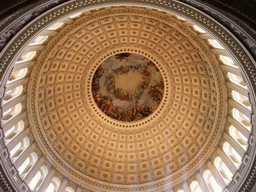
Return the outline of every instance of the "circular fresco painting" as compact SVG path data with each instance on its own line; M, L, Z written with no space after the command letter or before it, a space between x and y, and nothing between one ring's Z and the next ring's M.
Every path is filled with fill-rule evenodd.
M141 55L129 53L121 53L109 58L99 66L94 75L92 83L92 91L95 102L102 112L114 119L125 122L139 121L154 112L160 103L162 99L164 91L164 84L162 76L158 68L153 62Z

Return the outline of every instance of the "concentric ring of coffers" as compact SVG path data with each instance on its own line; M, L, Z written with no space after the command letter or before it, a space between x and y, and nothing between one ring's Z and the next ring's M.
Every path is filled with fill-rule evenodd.
M141 184L154 185L177 180L187 171L198 168L197 164L202 157L209 156L210 152L206 153L219 138L216 138L223 113L222 77L217 68L219 62L207 52L211 49L197 37L195 32L184 26L175 17L169 16L157 11L127 7L110 10L100 10L78 19L73 23L63 28L55 38L50 41L40 56L34 74L33 92L35 90L37 99L31 97L32 107L39 109L34 117L40 138L44 143L54 159L60 158L59 165L71 170L79 171L80 180L88 181L92 178L109 184ZM148 116L145 121L133 123L118 123L112 118L107 117L99 110L93 97L91 86L95 72L101 63L112 56L122 53L132 53L142 55L150 59L160 70L163 76L165 90L162 102L155 112Z

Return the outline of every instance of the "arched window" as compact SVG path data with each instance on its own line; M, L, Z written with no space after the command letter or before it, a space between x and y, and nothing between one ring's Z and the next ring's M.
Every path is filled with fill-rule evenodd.
M200 187L198 182L197 181L193 181L190 185L190 188L192 192L202 192L202 191Z
M177 19L182 21L186 21L186 19L182 18L184 17L178 16L176 14L176 17Z
M66 192L75 192L73 188L69 187L67 187L65 191Z
M21 121L19 121L16 125L12 126L9 130L4 133L5 137L4 139L7 140L11 139L20 132L24 129L24 123L21 119Z
M194 30L200 33L205 33L207 32L198 26L197 25L193 25Z
M232 113L233 117L244 125L245 125L246 128L250 130L251 128L250 119L245 115L235 108L233 108Z
M80 13L77 13L73 15L70 16L70 18L73 18L71 19L78 17L82 14L82 12L78 12Z
M16 104L14 107L13 107L9 109L3 113L3 120L7 120L15 116L21 112L22 108L22 107L21 103Z
M32 41L30 45L38 45L44 43L48 38L48 36L38 36L37 38Z
M229 80L235 84L239 85L243 87L246 87L246 83L243 81L242 77L239 76L232 73L228 72L228 76Z
M222 46L217 40L213 39L208 39L208 41L210 44L211 45L215 48L222 49L224 49Z
M26 137L21 140L23 141L21 141L10 151L10 155L11 157L15 157L19 156L19 154L29 146L29 142L30 143L28 138Z
M25 77L28 71L28 68L24 68L22 69L21 69L12 73L8 80L9 82L7 82L7 85L10 81L12 81L23 78L24 77Z
M224 151L230 158L235 164L237 167L240 165L241 161L241 157L231 146L228 142L225 142L223 146L223 149Z
M247 142L247 138L238 131L234 126L230 126L229 128L229 132L232 137L245 149L246 149L248 145Z
M251 106L247 97L241 94L236 91L233 90L232 92L232 96L234 100L245 105L246 107L251 108Z
M227 56L220 55L219 57L223 64L229 65L232 66L237 66L231 58Z
M210 188L211 192L221 192L222 190L219 184L217 183L212 174L209 170L206 170L203 175L203 177L209 188Z
M35 175L31 181L30 180L29 186L31 190L34 190L35 188L39 187L43 180L46 176L48 173L48 169L44 166L43 165Z
M53 25L49 28L47 29L52 30L56 30L61 27L64 23L63 22L59 22Z
M58 178L54 177L48 187L45 191L46 192L56 192L58 189L60 185L60 180Z
M23 91L23 87L21 84L20 86L13 88L15 89L9 90L9 91L5 93L4 100L7 101L20 95L21 95L22 91Z
M22 62L28 61L32 60L35 56L36 55L36 51L30 51L32 52L28 52L22 55L17 61L17 63Z
M25 161L23 163L18 169L20 175L27 173L30 169L36 162L38 159L38 157L36 153L34 152L32 152L29 157L27 157Z
M220 157L216 157L214 161L214 164L217 169L224 179L226 183L229 183L232 177L232 174L228 168L225 164Z

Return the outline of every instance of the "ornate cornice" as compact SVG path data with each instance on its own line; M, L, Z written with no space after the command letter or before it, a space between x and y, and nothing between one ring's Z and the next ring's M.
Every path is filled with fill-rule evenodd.
M30 22L41 14L49 10L55 6L64 2L66 0L43 0L41 1L33 4L23 8L19 10L0 21L0 29L1 27L0 36L0 49L1 51L11 39L24 27Z
M255 60L256 58L256 44L255 46L256 33L255 29L250 26L247 22L242 19L237 15L234 15L228 12L223 8L221 7L213 6L208 2L204 1L188 0L182 0L182 2L186 3L204 12L213 18L224 26L234 34L243 44L254 58Z
M4 170L4 166L1 162L0 165L0 186L4 192L5 191L13 192L15 191L12 185L9 180L9 178L6 174Z

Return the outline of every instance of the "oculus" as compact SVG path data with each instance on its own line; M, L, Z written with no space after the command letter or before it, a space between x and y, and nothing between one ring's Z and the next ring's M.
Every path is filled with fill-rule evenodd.
M93 96L96 103L103 113L114 119L125 122L138 121L148 116L156 110L162 99L164 92L164 85L163 78L157 66L152 61L141 55L130 53L120 53L109 58L100 65L93 76L92 89Z

